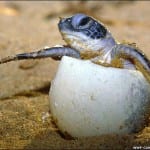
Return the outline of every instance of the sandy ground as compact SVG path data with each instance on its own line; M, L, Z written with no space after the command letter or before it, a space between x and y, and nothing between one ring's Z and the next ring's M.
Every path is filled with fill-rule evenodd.
M62 137L58 130L53 123L51 116L43 120L42 118L49 110L49 99L48 94L50 86L50 83L56 73L59 62L50 59L13 62L1 65L0 66L0 145L0 149L125 149L136 148L133 146L150 146L150 125L138 133L129 135L106 135L97 137L76 139L74 140L68 140ZM14 2L9 1L5 2L0 2L0 58L10 55L23 52L30 52L44 47L45 46L53 46L57 44L64 44L57 28L58 18L60 16L67 16L79 12L83 12L91 15L104 22L118 41L128 41L132 43L137 43L138 48L139 47L150 57L149 45L150 37L150 29L149 31L150 23L150 4L148 1L116 2L94 1L96 2L82 2L78 1L71 2L67 1L59 2Z

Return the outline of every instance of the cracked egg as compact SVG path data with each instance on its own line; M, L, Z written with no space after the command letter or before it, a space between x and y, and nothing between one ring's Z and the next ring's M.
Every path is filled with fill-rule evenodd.
M73 137L81 137L98 136L104 134L125 134L137 132L144 128L147 122L149 113L150 95L150 85L144 77L141 72L134 70L122 69L109 67L105 67L98 65L94 64L88 60L84 61L64 56L61 61L58 70L54 79L52 82L50 92L50 107L54 120L57 120L56 124L62 133L66 133Z

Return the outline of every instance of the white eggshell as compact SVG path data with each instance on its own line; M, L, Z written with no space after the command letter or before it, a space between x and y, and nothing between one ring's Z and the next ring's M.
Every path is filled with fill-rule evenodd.
M108 134L112 133L123 134L129 133L136 132L140 130L144 127L145 121L148 111L148 105L150 102L150 85L139 71L106 67L94 64L89 61L78 60L73 58L67 57L63 57L60 63L58 70L54 79L52 82L50 92L50 108L54 119L57 125L62 132L71 135L72 137L76 137L97 136L103 134Z

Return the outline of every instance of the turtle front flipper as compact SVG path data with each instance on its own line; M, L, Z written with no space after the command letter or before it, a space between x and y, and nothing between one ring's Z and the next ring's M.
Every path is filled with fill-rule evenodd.
M139 70L145 77L150 83L150 61L146 55L140 50L137 47L129 45L121 44L119 44L115 46L112 50L112 57L120 59L123 59L129 61L135 66L136 70ZM112 61L113 63L113 60Z
M68 56L76 58L80 58L80 53L76 50L72 48L66 47L52 47L50 48L46 48L35 52L27 53L18 54L13 56L10 56L0 59L0 64L6 63L12 61L20 60L29 59L36 59L45 58L49 57L56 60L62 60L60 59L64 56Z

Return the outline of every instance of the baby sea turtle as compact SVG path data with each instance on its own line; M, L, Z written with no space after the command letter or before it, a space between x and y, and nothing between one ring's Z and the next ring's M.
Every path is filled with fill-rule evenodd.
M58 24L58 27L61 34L67 45L65 46L46 48L43 49L35 52L18 54L13 56L9 56L0 60L0 64L5 63L11 61L27 59L34 59L41 58L50 57L56 60L60 60L62 56L68 56L80 59L89 59L94 63L109 67L113 67L129 69L136 69L142 72L146 79L150 82L150 61L136 46L129 44L121 44L117 42L111 34L109 30L100 22L91 17L84 14L76 14L72 16L67 18L61 18Z

